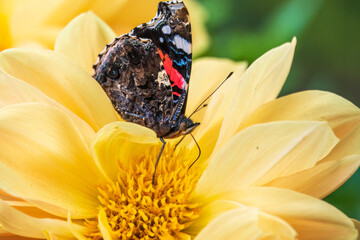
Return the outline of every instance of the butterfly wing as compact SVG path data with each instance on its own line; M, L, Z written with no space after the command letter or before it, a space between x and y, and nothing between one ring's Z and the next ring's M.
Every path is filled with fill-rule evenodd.
M149 23L143 24L134 29L130 34L143 38L147 38L152 40L156 46L163 63L165 70L169 77L171 84L174 107L172 113L172 122L175 122L179 115L184 114L188 90L192 61L192 47L191 26L188 12L183 2L181 1L171 1L169 2L161 2L159 3L157 15Z
M154 130L159 138L169 136L176 137L179 133L179 120L184 118L184 114L191 68L192 55L191 48L191 29L188 11L181 1L159 2L157 15L148 23L139 26L129 33L119 37L107 46L103 53L99 55L99 60L94 66L95 73L93 77L98 81L109 97L114 107L124 120L140 124Z
M166 73L161 59L154 43L150 40L143 39L125 34L111 42L99 57L98 63L94 65L95 72L93 77L97 80L108 96L117 111L124 120L142 125L152 129L156 132L159 137L167 135L171 129L169 125L171 115L171 111L174 107L171 85L169 77Z

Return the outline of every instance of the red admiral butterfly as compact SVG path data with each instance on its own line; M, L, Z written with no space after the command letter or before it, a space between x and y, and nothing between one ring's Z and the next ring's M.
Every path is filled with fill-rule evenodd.
M105 49L99 56L98 62L94 66L95 72L93 76L100 84L107 94L116 110L124 120L142 125L155 131L163 144L155 166L155 170L165 145L164 138L174 138L191 133L199 124L184 116L192 61L192 41L189 14L183 2L174 0L175 1L159 2L157 14L151 21L135 28L129 33L116 38L113 42L107 45Z

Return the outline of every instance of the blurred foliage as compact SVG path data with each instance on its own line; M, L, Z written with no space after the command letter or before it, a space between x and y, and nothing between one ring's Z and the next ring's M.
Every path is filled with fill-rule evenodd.
M281 95L309 89L318 89L330 91L338 94L351 101L359 107L360 103L360 69L359 65L360 47L360 1L354 0L257 0L253 1L235 0L199 0L207 10L208 16L207 26L212 40L210 48L204 55L231 58L235 60L244 60L250 63L268 50L290 40L293 36L297 36L298 42L293 65L289 76ZM360 219L360 170L339 189L325 199L334 205L351 217Z

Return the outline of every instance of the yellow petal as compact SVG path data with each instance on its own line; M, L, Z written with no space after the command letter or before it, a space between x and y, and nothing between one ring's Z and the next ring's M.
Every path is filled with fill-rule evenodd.
M92 78L81 68L65 57L47 50L17 49L10 49L0 53L0 66L4 71L13 76L30 84L69 109L83 119L96 131L108 123L119 119L116 112L107 96L98 83Z
M299 171L313 167L319 159L323 158L333 147L337 143L337 139L325 122L295 121L290 121L286 122L276 122L254 125L240 132L234 137L219 151L214 156L198 182L195 192L201 195L211 195L247 186L264 184L276 178L289 175Z
M55 104L57 102L48 97L39 90L32 86L5 73L0 71L0 108L8 105L13 104L29 102L42 102L51 104Z
M293 229L291 225L282 219L278 217L262 212L260 212L259 219L259 225L260 227L263 231L264 232L262 240L279 239L289 239L297 240L297 232Z
M78 240L87 240L89 239L85 236L87 232L86 230L88 229L81 229L74 227L77 226L72 223L71 213L69 212L68 211L67 221L69 229L73 235Z
M307 195L284 189L265 187L258 187L256 188L246 188L230 193L217 196L216 199L221 199L234 201L249 207L259 208L259 210L278 217L289 223L299 235L299 239L304 240L357 240L357 232L352 221L336 208L325 202Z
M60 1L54 1L54 3L47 3L50 1L44 1L45 7L49 13L46 19L43 19L43 23L48 25L59 26L63 26L72 20L76 16L82 13L90 10L94 12L103 19L107 21L110 19L122 9L124 3L129 0L123 0L108 2L110 1L98 0L89 1L85 0L79 0L75 2L68 0L62 0ZM42 9L38 7L37 12Z
M360 153L360 109L345 99L335 94L322 91L307 91L293 94L280 98L261 107L249 118L245 126L249 126L253 124L275 121L288 120L310 120L327 121L334 132L341 140L335 147L328 156L327 156L320 162L338 160L347 156Z
M248 208L245 206L233 201L223 200L216 200L201 208L200 215L196 220L191 226L184 231L193 235L197 235L199 231L220 215L230 210L235 209L242 209L246 211ZM263 239L265 236L270 237L270 236L274 237L276 236L281 239L294 239L297 235L293 228L287 223L279 218L270 215L263 212L259 212L258 219L258 225L263 232Z
M45 23L47 17L51 17L52 8L56 8L60 1L50 1L42 0L30 1L25 0L21 1L16 1L18 2L11 17L11 32L13 40L13 46L22 46L35 43L43 47L53 48L55 38L62 27L60 26L52 26ZM64 11L64 15L67 12L67 11ZM70 18L67 22L71 20Z
M234 71L234 73L214 94L210 99L206 108L195 114L191 118L195 121L201 123L199 127L195 130L194 135L200 146L207 146L202 148L202 153L199 162L204 162L211 154L215 146L222 122L224 118L226 111L229 107L230 102L237 84L238 80L245 70L245 63L236 64L225 60L205 59L197 61L199 62L194 65L195 74L191 77L190 85L194 80L194 84L190 90L188 104L192 109L187 116L189 116L201 102L213 92L214 92L217 86L228 76L230 72ZM194 148L195 153L198 151L192 139L188 138L188 142L185 144L190 148Z
M355 227L356 228L358 232L358 236L357 240L360 240L360 222L354 219L352 219L353 223L354 223Z
M105 212L102 208L99 212L98 216L99 226L100 231L102 236L104 240L115 240L119 239L114 233L111 228L107 220L107 217Z
M65 55L77 63L91 75L93 71L92 65L97 61L98 55L104 48L106 44L110 43L116 36L115 34L101 19L91 12L82 14L70 22L62 31L59 35L56 41L54 51Z
M43 93L38 89L25 82L11 76L6 73L0 71L0 108L8 105L22 103L30 103L32 102L45 103L59 108L67 114L73 121L79 129L84 137L84 139L87 143L89 145L88 141L92 139L94 132L89 125L76 115L68 109L54 100L50 98Z
M200 129L199 134L194 135L195 138L199 145L201 150L201 154L200 157L197 162L197 167L201 167L199 168L202 169L206 168L207 164L208 164L209 158L213 152L216 143L220 130L221 125L221 121L216 121L218 122L213 121L211 125L206 127L206 125L202 124L203 128ZM196 158L198 155L198 151L199 151L193 139L188 137L187 136L187 141L183 143L184 145L182 146L187 146L190 150L192 155ZM201 166L198 165L201 164ZM205 130L203 129L206 128Z
M345 99L333 93L321 91L304 91L279 98L261 107L253 113L244 126L245 127L258 123L287 120L304 120L327 121L329 125L333 130L337 137L342 138L351 132L360 122L360 109Z
M122 0L107 2L107 3L102 0L94 0L96 1L92 1L92 3L89 9L89 10L93 11L97 15L101 17L104 21L109 22L115 17L113 16L117 16L122 9L124 9L124 4L130 1L128 0ZM69 3L72 4L74 3L70 0L69 1ZM136 17L136 14L134 14L134 17Z
M236 202L225 200L216 200L200 208L199 217L185 230L188 234L196 236L194 235L196 235L205 227L212 221L217 217L226 212L230 210L242 208L242 209L246 210L246 206L244 206Z
M200 122L201 124L197 129L197 135L202 136L210 126L223 120L227 109L229 108L230 102L239 79L245 70L246 64L238 64L230 71L222 72L225 77L221 76L216 77L216 73L212 74L216 78L212 78L209 76L203 76L208 83L204 81L195 81L198 79L194 78L196 85L190 90L195 90L195 93L190 93L193 95L198 95L195 100L189 98L188 102L192 102L195 103L194 108L187 116L189 116L195 109L202 102L213 93L213 96L207 102L208 106L204 109L199 112L194 114L194 120ZM228 78L220 88L216 89L225 79L229 74L230 72L234 72L232 76ZM214 67L213 68L210 63L208 66L221 72L220 70ZM221 69L226 69L225 66L219 66L223 68ZM211 87L205 86L207 83ZM201 85L196 86L199 82ZM202 94L198 93L203 90ZM209 83L215 80L212 84ZM230 69L230 66L227 68Z
M279 93L288 75L295 50L296 41L295 37L292 42L273 49L266 53L254 62L245 72L240 80L229 108L225 117L215 151L225 144L234 135L239 131L247 117L249 117L252 112L262 105L275 99Z
M94 139L92 147L92 154L97 164L102 171L108 178L110 180L116 181L120 170L119 165L124 167L126 169L130 161L134 160L133 156L137 156L145 153L148 147L160 145L160 141L156 136L155 132L148 128L133 123L125 122L115 122L110 124L109 124L99 131Z
M42 210L36 207L32 204L23 200L4 200L3 202L12 207L32 217L41 218L58 218L58 217Z
M149 0L145 1L137 0L128 0L124 1L120 1L124 4L117 11L106 19L106 22L110 23L112 27L117 34L122 34L126 33L130 31L135 27L142 23L149 22L155 15L157 11L158 1L156 0Z
M12 195L27 200L42 209L58 216L66 216L69 210L76 217L90 217L96 215L97 199L96 185L106 181L91 157L85 138L71 119L61 110L46 104L32 103L11 105L0 109L0 134L1 138L0 153L0 188Z
M17 198L13 196L12 196L5 192L1 189L0 190L0 200L8 201L12 201L21 200Z
M357 127L350 133L343 138L341 140L327 156L323 159L320 161L323 162L337 160L347 156L352 155L360 154L360 125Z
M44 232L51 232L52 234L60 239L69 239L73 238L73 234L69 231L67 222L62 220L41 218L35 218L27 215L11 207L0 200L0 224L2 228L11 233L22 236L26 237L37 238L45 238ZM77 225L73 226L80 229L81 227Z
M11 38L9 26L9 18L10 12L9 14L10 8L9 10L11 3L3 1L0 1L0 32L1 36L0 41L0 51L1 51L11 46Z
M266 186L270 186L282 188L287 188L319 198L323 198L333 192L339 187L348 179L353 175L358 168L360 164L360 155L352 155L344 158L337 161L329 161L317 164L312 168L296 173L292 175L278 178L264 185Z
M2 240L34 240L34 238L30 238L17 236L10 234L4 236L0 235L1 239Z
M213 58L201 58L193 62L193 63L189 87L189 92L187 104L186 109L186 116L190 115L201 102L212 93L221 82L232 72L238 67L243 68L238 73L238 77L240 77L245 69L246 65L245 63L236 63L232 61L227 59Z
M240 77L241 77L245 69L245 64L240 64L234 67L232 71L233 73L219 89L215 89L220 85L218 84L225 80L225 78L217 78L221 81L216 81L216 86L211 87L211 89L207 89L206 96L200 100L202 101L213 93L213 95L208 102L208 106L203 110L201 110L205 112L204 117L199 121L203 126L199 127L198 135L202 135L200 129L207 130L205 129L214 123L212 122L222 122L225 116L227 110L230 106L231 100L234 94L236 86ZM198 89L202 89L205 87L198 86ZM196 94L199 90L195 91L195 95ZM206 84L203 82L204 86ZM207 78L212 79L213 78Z
M255 209L243 209L239 208L239 209L230 210L222 214L216 218L205 227L195 238L195 240L209 240L230 239L247 240L260 239L262 232L257 223L258 217L258 211Z
M9 232L1 228L1 225L0 227L0 237L2 237L2 236L10 234Z
M53 49L54 43L57 36L61 29L75 17L80 14L89 10L96 8L95 14L96 13L104 14L106 18L106 10L112 7L111 11L116 11L120 1L117 1L112 4L106 4L102 1L95 1L79 0L75 2L70 0L51 1L43 0L37 0L35 1L27 1L22 4L18 4L17 8L12 17L12 34L14 38L14 44L20 45L24 42L34 41L39 43L50 49ZM99 2L104 3L100 9Z
M70 117L79 129L84 137L84 141L86 141L87 145L90 145L90 141L94 135L94 131L83 120L68 109L54 100L50 98L36 88L27 83L13 77L5 73L0 72L0 108L8 105L21 103L36 102L49 104L59 108L63 111Z

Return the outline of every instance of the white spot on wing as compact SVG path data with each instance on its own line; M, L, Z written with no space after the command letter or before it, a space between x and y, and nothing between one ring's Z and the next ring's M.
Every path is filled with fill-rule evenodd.
M166 25L162 27L162 32L165 34L170 34L171 32L171 28L167 25Z
M190 54L191 54L191 43L190 43L186 40L178 35L177 34L174 38L173 43L177 48L182 49L185 53Z
M165 70L164 69L158 72L158 74L157 79L155 81L160 83L158 84L162 84L166 86L171 86L169 81L168 76Z

